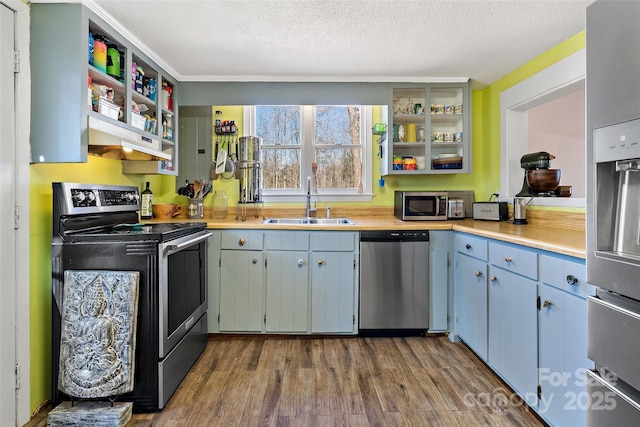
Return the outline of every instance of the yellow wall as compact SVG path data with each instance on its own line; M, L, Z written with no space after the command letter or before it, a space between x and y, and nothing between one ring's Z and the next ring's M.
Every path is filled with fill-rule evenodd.
M87 163L73 164L34 164L30 166L30 343L30 373L31 377L30 402L32 412L51 396L50 384L51 330L51 252L52 230L52 182L77 182L110 184L144 186L145 177L132 175L128 176L122 174L120 161L90 156ZM157 176L147 176L151 189L161 188L161 178Z
M86 164L35 164L30 166L30 201L31 205L30 220L30 264L31 283L30 287L31 403L33 411L50 397L50 368L51 268L52 200L51 183L57 181L134 185L142 188L145 181L150 181L155 201L186 203L186 199L176 194L176 178L168 176L143 176L122 174L120 162L90 156ZM472 107L473 161L471 174L413 176L386 176L384 188L378 186L379 159L373 153L373 169L372 186L374 197L370 205L389 206L393 205L393 192L397 189L405 190L416 189L475 189L477 200L486 200L491 193L498 191L500 175L500 93L551 65L583 48L585 44L585 34L581 32L536 58L484 89L473 91ZM237 181L217 179L214 184L214 190L226 190L231 206L238 198ZM241 127L242 114L235 111L223 111L225 118L234 118ZM374 117L374 122L379 121L379 117ZM205 203L210 203L210 195Z

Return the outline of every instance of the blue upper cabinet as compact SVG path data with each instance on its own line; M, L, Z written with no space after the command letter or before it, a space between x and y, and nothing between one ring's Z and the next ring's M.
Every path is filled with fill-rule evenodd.
M174 164L177 142L175 105L164 105L163 84L172 92L177 82L134 46L123 36L82 4L52 4L36 3L31 5L31 150L33 163L86 162L89 154L124 160L123 169L125 173L160 173L177 174ZM122 150L123 146L134 151Z

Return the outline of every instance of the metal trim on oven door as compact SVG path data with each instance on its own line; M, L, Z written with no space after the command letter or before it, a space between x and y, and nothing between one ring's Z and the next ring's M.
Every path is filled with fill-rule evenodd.
M167 258L171 255L203 242L214 234L209 231L203 231L160 244L159 269L159 326L159 354L160 358L165 357L171 350L206 311L208 303L208 291L205 286L205 298L203 303L170 335L168 335L168 315L162 315L162 313L168 313L168 285L167 281L168 271L168 267ZM204 258L206 263L206 253Z

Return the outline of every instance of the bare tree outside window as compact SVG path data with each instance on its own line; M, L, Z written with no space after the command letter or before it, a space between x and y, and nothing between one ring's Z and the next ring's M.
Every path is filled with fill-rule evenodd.
M256 106L256 133L263 138L261 167L262 165L262 189L296 189L301 188L301 121L302 111L300 106Z
M356 189L360 187L362 173L362 148L360 128L360 106L316 106L315 113L315 141L314 141L316 161L318 165L317 186L323 189Z
M255 106L256 134L263 138L262 153L262 187L266 190L293 190L300 189L307 174L311 174L313 161L317 163L317 175L314 180L314 191L337 189L362 191L363 146L361 130L361 106ZM312 114L304 113L305 109L311 109Z

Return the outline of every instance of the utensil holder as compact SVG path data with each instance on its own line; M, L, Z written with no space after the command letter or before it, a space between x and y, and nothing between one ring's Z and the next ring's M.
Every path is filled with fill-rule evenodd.
M204 218L204 198L188 198L188 218L193 219Z

